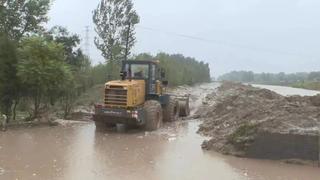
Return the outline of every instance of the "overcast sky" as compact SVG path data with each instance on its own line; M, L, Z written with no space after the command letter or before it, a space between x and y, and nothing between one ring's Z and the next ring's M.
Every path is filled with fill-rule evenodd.
M142 21L137 28L137 43L133 53L148 52L154 54L159 52L180 53L209 63L214 77L233 70L251 70L257 72L295 72L320 70L320 0L314 0L200 0L134 0L135 7ZM91 41L90 55L94 62L104 61L93 44L94 33L92 19L92 12L100 1L98 0L55 0L51 9L49 26L60 25L67 27L71 31L84 37L86 24L92 29L90 33Z

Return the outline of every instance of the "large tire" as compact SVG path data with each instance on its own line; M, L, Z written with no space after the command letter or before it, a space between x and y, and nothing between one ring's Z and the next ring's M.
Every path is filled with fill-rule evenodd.
M179 104L177 100L175 98L171 97L170 96L169 103L165 106L164 107L164 112L163 110L164 117L164 121L167 122L173 122L177 120L178 120L179 116Z
M179 101L179 108L180 112L179 113L180 117L186 117L190 115L190 112L189 101L185 100L187 101Z
M161 104L157 101L153 100L148 100L150 101L146 101L144 105L144 111L146 124L145 125L145 130L150 131L154 131L158 129L162 126L163 120L163 116Z

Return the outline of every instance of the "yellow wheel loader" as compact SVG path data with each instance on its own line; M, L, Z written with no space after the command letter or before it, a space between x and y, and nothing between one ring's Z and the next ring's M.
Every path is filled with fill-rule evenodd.
M145 130L150 131L156 130L161 127L163 121L171 122L177 120L179 116L188 116L190 112L189 107L189 97L187 96L179 97L165 93L165 90L168 85L168 81L165 81L165 71L159 67L159 62L155 61L130 61L122 61L121 80L107 82L105 85L104 100L104 104L95 105L95 112L93 116L96 125L96 129L101 129L107 127L111 127L117 124L125 124L145 128Z

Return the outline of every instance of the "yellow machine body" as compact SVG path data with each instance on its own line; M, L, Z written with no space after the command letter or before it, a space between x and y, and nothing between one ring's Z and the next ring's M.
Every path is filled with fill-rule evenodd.
M110 108L120 108L131 109L144 104L145 103L146 89L146 85L144 80L120 80L116 81L111 81L105 84L105 101L104 103L105 107Z
M96 104L93 119L95 122L97 128L101 127L102 128L106 126L111 127L117 124L126 124L144 127L149 130L155 130L160 127L164 117L165 121L175 121L177 116L187 116L189 113L188 98L180 98L177 96L165 93L168 82L164 80L165 74L163 70L159 67L159 62L153 61L130 61L122 61L122 71L120 72L121 80L112 81L105 83L104 104ZM185 102L180 104L180 101Z

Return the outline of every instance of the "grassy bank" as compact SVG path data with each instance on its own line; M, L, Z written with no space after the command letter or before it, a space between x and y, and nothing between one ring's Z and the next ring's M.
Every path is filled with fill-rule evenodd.
M296 83L291 85L292 87L305 89L314 90L320 90L320 82L299 82L301 83Z

